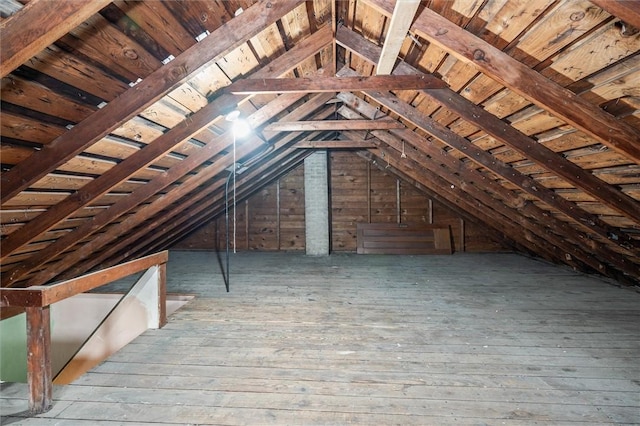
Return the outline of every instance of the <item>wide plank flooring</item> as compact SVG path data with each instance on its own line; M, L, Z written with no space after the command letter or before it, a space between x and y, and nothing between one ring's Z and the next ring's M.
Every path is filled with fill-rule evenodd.
M232 256L231 293L225 293L218 260L213 253L170 252L168 291L195 294L196 298L172 315L163 330L150 330L70 386L54 387L54 409L36 418L26 417L27 393L25 384L2 384L2 424L155 424L412 425L573 425L640 424L640 293L635 289L615 287L611 282L514 254L456 254L452 256L393 256L342 254L315 258L291 253L239 253Z

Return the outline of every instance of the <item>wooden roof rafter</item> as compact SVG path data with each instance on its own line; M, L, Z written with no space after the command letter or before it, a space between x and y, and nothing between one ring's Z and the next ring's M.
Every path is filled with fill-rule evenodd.
M552 169L552 171L608 206L635 220L640 217L640 203L634 199L546 147L538 143L534 140L480 107L466 99L451 89L435 89L421 92L447 109L454 112L502 142L520 152L526 157L536 162L543 167ZM379 48L355 33L344 28L339 28L337 34L337 41L355 54L371 63L375 63L379 54ZM400 74L420 72L407 64L401 62L394 72ZM608 236L612 239L618 239L616 234Z
M206 126L222 111L231 109L244 99L235 95L225 94L188 118L182 123L161 136L155 141L133 155L98 178L90 182L78 191L75 196L69 197L23 227L20 233L12 233L3 240L3 258L11 253L73 212L81 201L85 205L130 175L129 171L136 168L128 166L128 162L141 165L165 152L166 144L172 146L186 139ZM160 190L193 170L231 144L230 136L209 143L197 152L189 156L163 174L134 191L127 197L81 226L48 246L32 258L22 263L2 277L2 285L7 286L26 274L31 270L47 261L123 214ZM266 67L254 73L256 78L284 75L306 58L313 55L330 42L330 33L325 30L317 32L275 60ZM272 102L282 108L303 97L302 92L282 96L278 102ZM261 120L252 123L255 128L275 114L258 111L255 115ZM153 148L157 144L163 145L163 149ZM145 154L145 149L150 149L149 154ZM101 193L93 188L100 187Z
M51 171L81 152L116 128L120 123L131 118L174 88L192 73L208 62L216 60L275 22L300 4L303 0L281 1L268 2L258 2L238 16L221 27L164 66L155 71L142 81L96 112L42 148L31 155L28 167L24 161L3 174L0 201L5 202Z
M571 91L555 83L486 42L427 8L425 8L416 19L412 27L416 33L466 62L470 62L485 74L544 109L590 135L605 145L627 156L635 161L640 163L640 146L633 141L640 140L640 132L624 122L617 119L600 108L586 101ZM389 17L394 12L391 0L365 0L368 4Z
M7 19L0 23L0 48L3 57L0 63L0 77L4 77L28 60L97 12L112 1L110 0L76 0L72 2L54 2L47 0L32 0L16 13Z
M433 170L440 170L441 175L451 174L450 179L462 179L452 184L460 185L463 190L468 191L475 197L485 197L480 193L475 193L476 187L485 192L495 194L502 204L520 213L531 221L531 225L523 222L523 226L529 226L532 231L537 232L558 247L562 248L568 255L578 259L598 272L611 275L613 270L604 266L600 259L604 260L614 267L631 276L637 271L637 266L610 252L601 246L591 246L588 250L582 249L583 241L589 240L585 235L570 228L566 223L548 215L541 209L494 181L485 179L477 170L465 167L463 163L432 144L425 143L424 139L408 129L387 132L373 131L372 135L385 142L388 146L401 153L401 140L406 141L416 147L418 154L412 150L412 156L418 156L415 160ZM356 102L350 102L359 113L371 118L379 112L376 107L368 105L365 101L360 99ZM444 169L436 163L430 165L435 160L444 163ZM567 256L556 256L556 260L565 261ZM620 277L614 274L615 279ZM596 259L592 254L598 255ZM538 229L539 224L543 227ZM540 219L545 217L544 221Z
M78 275L98 265L112 264L129 256L129 251L133 246L134 250L143 248L142 237L147 235L149 228L163 227L163 231L172 232L177 228L183 230L182 226L190 226L184 223L183 216L192 210L207 213L215 201L221 200L210 197L224 185L225 177L219 179L218 184L207 190L202 190L194 195L192 191L225 170L232 163L230 159L209 168L204 172L198 175L182 184L179 191L173 191L162 202L153 202L149 207L137 212L135 218L127 219L121 224L115 225L115 229L111 229L111 238L102 241L106 244L115 239L114 234L124 233L126 237L117 238L116 242L105 251L98 254L88 261L67 270L62 277ZM325 103L329 98L326 94L320 94L287 116L292 119L306 116ZM295 133L290 133L270 145L276 150L288 144L299 135ZM256 145L249 143L244 143L238 147L237 156L241 158L256 151ZM148 220L153 221L142 229L136 229L132 234L131 229ZM272 165L278 165L281 160L286 159L286 154L277 156ZM171 209L161 217L153 216L167 207ZM256 180L251 182L253 187L259 187L261 180ZM243 178L252 176L251 170L242 174ZM75 257L70 264L82 261L81 257ZM162 233L156 233L154 239L161 240ZM192 220L197 221L203 220L200 216L196 215ZM269 170L269 166L260 166ZM117 260L109 262L112 258ZM161 241L158 246L162 245Z

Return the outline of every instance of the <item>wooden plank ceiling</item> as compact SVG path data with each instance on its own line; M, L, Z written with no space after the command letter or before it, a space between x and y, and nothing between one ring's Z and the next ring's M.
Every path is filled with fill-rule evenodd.
M349 148L484 223L521 250L587 272L596 272L628 284L639 284L640 255L640 2L597 0L400 1L384 0L156 1L0 0L2 64L1 117L2 286L40 285L160 250L223 211L224 183L235 161L247 167L237 180L239 194L250 194L298 165L315 147ZM237 107L254 132L236 145L226 114Z

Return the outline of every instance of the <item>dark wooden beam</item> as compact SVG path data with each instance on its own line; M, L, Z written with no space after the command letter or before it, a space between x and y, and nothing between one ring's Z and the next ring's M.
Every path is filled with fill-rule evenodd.
M640 29L640 2L632 0L589 0L594 4L614 16L618 18L625 23L631 25L637 29Z
M302 149L372 149L377 146L371 142L364 140L341 139L339 140L301 140L295 144L295 148Z
M94 217L91 222L80 226L44 249L42 254L32 260L28 260L17 266L16 270L23 274L55 256L97 230L104 227L113 220L167 186L181 178L206 161L232 144L232 135L228 133L205 145L199 150L168 170L162 175L152 180L133 192L127 197ZM87 264L97 265L94 259L99 259L100 255L94 255L90 260L89 256L116 239L120 242L126 240L125 236L134 228L216 175L224 171L233 161L218 161L213 165L206 168L179 185L175 186L163 196L144 206L118 223L75 250L65 254L64 259L53 268L44 269L29 279L32 285L44 284L81 261L86 260ZM274 116L303 96L302 94L289 94L278 97L255 113L256 121L251 124L259 125ZM254 135L237 148L237 158L242 158L265 144L260 138ZM331 95L323 94L309 101L307 108L303 105L287 117L299 118L301 114L309 113L307 109L317 108L324 104ZM81 273L78 268L73 273ZM252 116L247 120L252 123Z
M497 182L485 178L478 170L467 168L462 161L448 154L410 130L392 132L374 131L370 133L400 153L402 149L402 139L419 149L411 152L410 156L418 163L437 172L443 177L489 206L540 236L546 238L553 244L572 256L577 258L597 271L606 271L603 264L573 242L574 233L565 237L567 229L566 224L552 217L542 222L543 211L514 192L505 188ZM358 113L352 112L345 105L337 112L348 118L354 117L379 115L377 108L370 106L365 110L366 103L361 100L358 104ZM564 262L562 253L559 260Z
M160 238L166 229L172 229L182 216L192 209L198 209L200 205L207 202L213 193L205 188L197 189L201 184L208 184L209 180L224 171L233 161L230 157L208 168L205 173L200 173L182 184L178 191L171 191L162 199L156 200L140 209L135 213L113 227L109 235L101 234L88 244L97 244L88 248L88 251L117 239L116 243L112 244L108 248L64 273L62 277L69 277L76 276L98 265L104 264L110 258L115 257L118 261L131 255L130 247L136 247L143 240ZM290 119L304 117L326 102L326 95L319 95L314 99L309 101L285 117ZM272 145L274 150L285 146L300 135L291 133L279 139ZM240 158L251 155L255 148L250 148L251 144L244 144L238 148L237 154ZM323 112L312 118L321 119L333 114L332 110ZM82 256L77 256L69 264L73 264L82 261ZM134 227L142 222L146 225L131 232ZM223 183L226 177L219 181ZM219 189L214 186L213 191ZM70 256L65 256L66 261Z
M166 179L171 172L147 184L141 189L81 226L48 246L7 273L2 274L1 282L3 287L10 285L36 267L48 261L80 240L103 227L121 214L141 203L155 192L161 189L160 185L171 184ZM150 156L142 154L142 150L130 157L138 156L135 160L127 159L81 189L67 200L61 202L62 206L56 205L24 226L20 233L7 245L8 237L3 242L2 256L6 256L12 251L34 238L44 229L48 229L62 217L67 217L70 206L86 205L98 196L96 188L102 189L114 186L122 177L143 166ZM258 71L253 75L267 77L283 75L296 67L299 62L315 54L331 41L330 31L320 31L306 39L270 63L269 66ZM173 128L153 142L151 146L158 142L169 145L177 143L200 130L218 114L234 102L243 102L233 95L225 94L186 119L184 123ZM188 163L195 167L198 161L206 161L189 157ZM121 165L126 162L130 163L124 170ZM319 98L325 101L330 97L324 95ZM318 107L316 103L310 101L308 105ZM229 135L223 143L230 143ZM300 111L305 112L304 107Z
M404 128L403 124L395 120L389 119L383 120L334 120L312 121L300 121L290 122L282 121L271 123L264 128L264 132L299 131L319 131L342 130L360 130L385 129Z
M580 188L609 207L637 222L640 217L640 203L626 194L591 174L565 158L544 146L475 104L469 101L449 88L429 90L422 93L434 100L444 107L455 112L460 116L551 172L560 176L576 187ZM337 32L337 42L369 62L375 63L379 56L380 48L350 30L340 27ZM402 61L394 72L400 74L408 74L420 72Z
M467 156L470 160L486 168L501 178L512 183L522 190L530 194L573 219L576 224L585 227L624 249L633 251L639 247L640 243L618 229L607 224L596 216L585 211L575 203L565 199L533 179L499 160L489 152L483 150L465 138L429 117L422 114L415 108L392 94L373 91L366 91L366 95L411 123ZM353 108L362 100L349 93L342 93L337 97Z
M399 76L341 77L307 78L280 78L262 79L248 78L237 81L223 90L233 94L270 94L293 93L319 93L349 91L376 90L414 90L447 87L443 81L429 75L419 75L418 74Z
M0 50L2 54L2 60L0 64L0 77L4 77L36 54L40 52L106 6L112 0L32 0L16 13L0 23Z
M417 34L449 52L461 60L474 64L480 71L542 108L580 130L586 133L605 145L640 164L640 131L609 114L597 106L581 98L576 94L552 81L471 33L462 28L428 8L424 8L416 19L412 28ZM368 4L387 16L393 13L393 0L365 0Z
M220 58L248 39L254 36L300 4L302 0L282 1L273 0L256 3L169 63L155 71L142 81L78 124L31 155L28 160L20 163L1 175L0 202L5 202L100 139L171 90L206 63Z

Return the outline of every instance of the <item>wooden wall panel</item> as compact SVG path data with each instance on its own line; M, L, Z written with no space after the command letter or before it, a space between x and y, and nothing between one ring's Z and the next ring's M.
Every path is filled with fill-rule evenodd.
M304 166L302 165L279 180L280 195L279 216L279 249L287 251L296 250L305 250L305 217L304 172Z
M265 187L251 198L249 202L249 249L261 251L274 251L278 250L277 214L277 184L273 183Z
M335 252L355 252L357 248L357 223L398 223L399 210L401 223L418 223L429 224L431 218L434 225L447 226L451 229L454 252L469 251L504 251L509 250L491 239L486 228L461 219L458 215L406 183L400 182L400 207L398 211L398 182L395 177L358 156L347 151L334 151L330 153L331 185L330 191L331 205L331 250ZM237 250L276 251L296 251L305 249L304 178L304 167L301 165L286 176L264 188L246 201L239 202L236 223L236 236ZM175 245L173 249L200 250L211 250L215 248L216 223L219 251L226 248L224 214L215 222L211 222ZM248 223L244 220L248 213Z
M368 162L364 159L348 153L335 151L330 153L331 185L331 197L330 201L332 218L331 219L332 226L331 243L333 251L356 251L356 222L368 222L369 217L368 192Z

